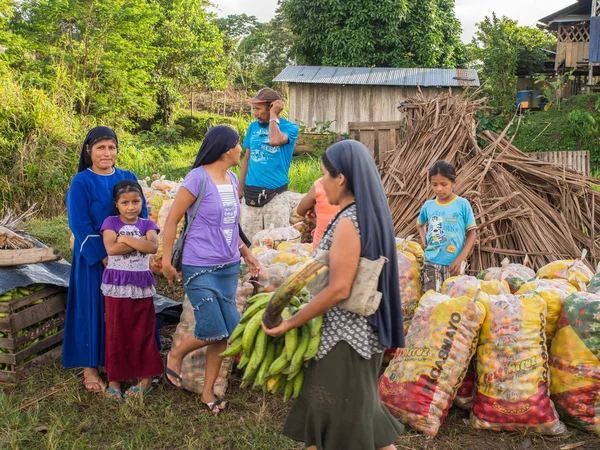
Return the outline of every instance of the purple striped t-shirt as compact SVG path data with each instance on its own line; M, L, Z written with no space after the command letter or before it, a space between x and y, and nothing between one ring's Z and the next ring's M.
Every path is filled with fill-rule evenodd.
M182 263L187 265L198 266L213 266L230 264L240 261L240 253L238 248L240 207L239 198L235 195L235 208L228 207L224 208L219 189L202 166L190 171L181 185L196 197L199 195L203 180L206 176L207 181L203 198L195 218L188 233L184 246ZM232 171L228 172L235 194L238 189L238 178ZM187 211L188 221L193 211L193 203ZM226 236L231 234L231 243L229 244Z

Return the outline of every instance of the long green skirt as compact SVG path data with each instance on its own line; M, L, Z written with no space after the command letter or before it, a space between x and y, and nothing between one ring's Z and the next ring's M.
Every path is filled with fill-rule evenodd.
M290 438L305 443L307 448L315 444L318 450L374 450L393 444L404 431L404 426L396 420L380 401L378 393L378 376L383 354L374 354L370 360L364 359L345 341L340 341L325 357L317 361L312 361L305 374L305 380L300 396L292 408L284 426L283 433Z

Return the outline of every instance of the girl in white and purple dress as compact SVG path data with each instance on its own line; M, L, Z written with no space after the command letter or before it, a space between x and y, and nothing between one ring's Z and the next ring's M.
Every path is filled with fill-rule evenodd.
M140 185L134 180L125 180L115 186L113 196L118 215L108 217L100 228L108 256L108 262L103 274L101 289L105 298L105 369L110 384L106 392L107 397L118 400L124 397L143 397L151 392L152 377L159 375L164 371L155 336L156 320L153 299L155 292L155 279L149 268L149 254L156 253L158 246L158 228L154 222L140 217L144 198ZM140 378L139 384L130 387L122 396L120 382Z

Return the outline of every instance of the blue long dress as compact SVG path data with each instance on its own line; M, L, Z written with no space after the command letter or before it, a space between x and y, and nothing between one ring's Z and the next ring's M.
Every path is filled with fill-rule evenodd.
M103 267L102 261L107 255L99 230L103 222L113 211L112 191L115 185L125 179L137 179L133 173L115 168L114 173L109 175L97 174L90 169L80 172L74 176L67 194L67 209L69 225L74 236L74 245L66 312L62 361L63 367L95 367L104 365L104 298L100 290ZM147 209L144 201L142 215L147 218Z

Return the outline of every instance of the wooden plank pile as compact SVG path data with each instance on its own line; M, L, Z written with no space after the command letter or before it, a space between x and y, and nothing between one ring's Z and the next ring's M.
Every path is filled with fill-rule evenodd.
M506 138L506 130L500 135L487 131L476 137L476 113L485 110L485 100L466 94L462 97L455 97L447 93L428 100L421 96L407 101L414 110L414 119L394 152L388 155L380 166L382 178L392 213L397 234L402 237L416 234L416 220L422 204L433 197L427 178L428 170L435 161L443 159L453 163L457 170L457 182L455 192L471 201L480 230L478 242L471 258L469 270L475 272L488 267L498 266L506 256L520 263L527 254L536 269L556 259L571 259L579 257L584 247L589 250L589 262L595 266L600 259L600 219L596 213L600 208L600 193L591 187L599 181L560 166L531 158L512 145Z

